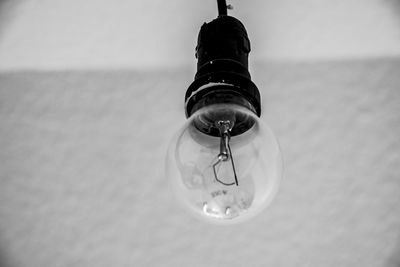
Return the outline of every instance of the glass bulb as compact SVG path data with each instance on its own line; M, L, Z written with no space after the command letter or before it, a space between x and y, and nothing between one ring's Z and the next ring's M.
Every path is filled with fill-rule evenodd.
M182 205L199 217L215 223L231 223L243 221L256 215L271 202L277 192L282 174L282 161L279 146L271 130L252 112L238 105L230 104L216 104L201 108L189 118L170 144L167 159L167 171L174 194Z

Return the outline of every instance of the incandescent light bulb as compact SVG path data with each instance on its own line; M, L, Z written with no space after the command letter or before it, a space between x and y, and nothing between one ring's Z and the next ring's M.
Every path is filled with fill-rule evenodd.
M261 120L261 99L258 89L251 79L248 69L248 55L250 51L250 42L243 24L238 20L227 15L225 0L218 0L219 16L209 23L205 23L201 28L196 49L197 69L195 79L188 89L185 96L185 109L188 119L169 146L167 161L167 171L175 196L189 210L200 217L216 223L229 223L240 222L257 214L272 201L277 191L282 174L282 161L279 146L272 132Z
M282 170L282 164L279 147L272 132L255 114L240 106L231 104L217 104L200 109L190 117L171 143L168 152L168 175L175 195L182 204L194 214L213 222L220 223L238 222L250 218L258 213L272 201L278 189ZM218 131L218 135L213 136L202 132L205 127ZM242 134L240 127L245 127L239 123L249 123L252 127Z

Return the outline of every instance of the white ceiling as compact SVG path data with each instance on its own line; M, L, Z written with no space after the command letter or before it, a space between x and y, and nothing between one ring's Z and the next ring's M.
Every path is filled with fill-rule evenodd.
M148 68L159 69L180 66L193 66L194 60L193 54L198 31L201 24L214 18L216 14L216 0L177 0L173 1L155 0L116 1L102 0L26 0L12 1L1 2L0 23L0 70L21 69L91 69L129 68L140 69ZM310 0L296 1L292 0L272 1L258 0L248 1L230 0L235 9L230 13L243 21L248 30L253 45L252 61L291 60L335 60L355 58L400 56L400 4L395 0L370 0L322 1Z

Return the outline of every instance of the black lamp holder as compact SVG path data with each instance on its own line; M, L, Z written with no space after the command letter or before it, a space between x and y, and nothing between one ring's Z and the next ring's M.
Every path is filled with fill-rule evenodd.
M227 6L225 0L217 0L219 14L217 18L208 23L204 23L201 28L198 37L198 43L196 48L197 68L197 72L194 80L187 90L185 97L185 106L186 116L189 117L198 110L203 107L215 104L235 104L246 108L259 117L261 114L261 102L259 90L251 80L250 74L248 70L248 55L250 51L250 42L244 25L237 19L227 14ZM235 125L231 131L232 135L240 134L246 131L252 127L255 122L248 117L238 116L235 115ZM209 135L218 136L218 129L212 126L216 115L210 115L201 121L195 122L197 129Z

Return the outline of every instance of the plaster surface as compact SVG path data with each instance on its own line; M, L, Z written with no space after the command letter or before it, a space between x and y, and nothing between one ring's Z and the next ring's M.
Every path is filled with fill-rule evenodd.
M282 147L285 164L285 173L280 192L270 207L253 220L240 225L224 227L205 224L191 217L179 208L170 193L164 174L164 166L167 144L184 120L182 96L194 73L185 68L160 71L108 71L4 72L0 74L0 259L1 267L114 266L334 266L400 267L400 92L400 61L395 59L381 59L337 62L264 64L254 65L252 74L263 95L263 117L275 131Z

